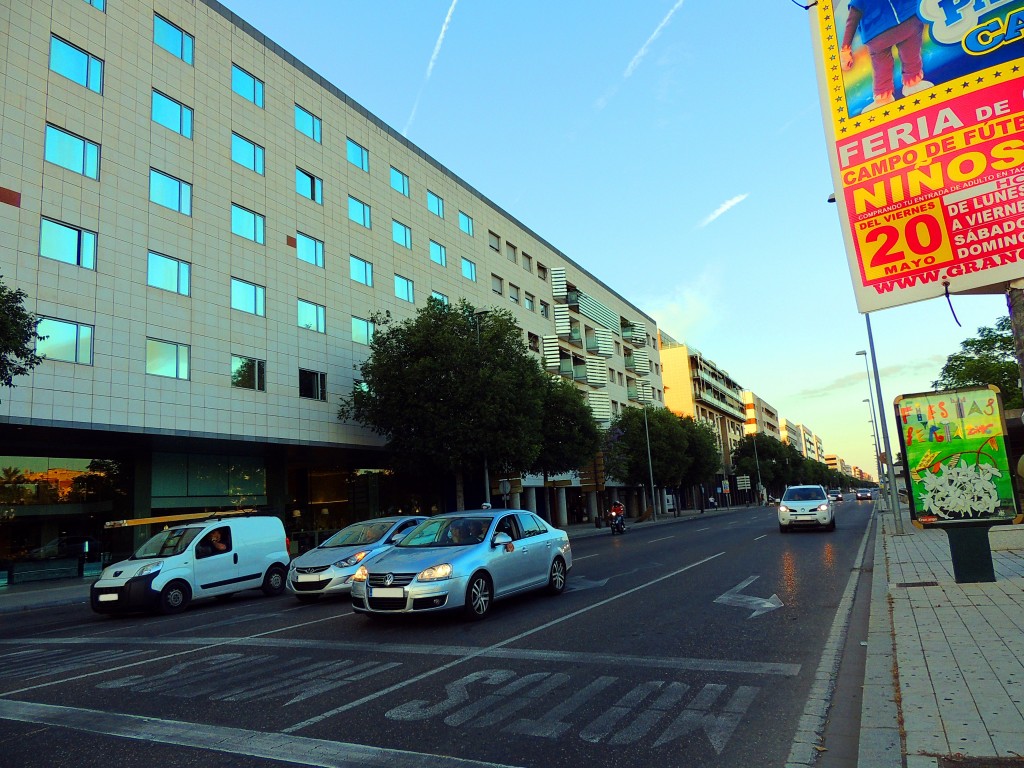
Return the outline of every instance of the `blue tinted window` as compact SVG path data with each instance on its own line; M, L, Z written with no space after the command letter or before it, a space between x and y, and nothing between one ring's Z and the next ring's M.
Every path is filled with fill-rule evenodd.
M322 194L322 180L307 172L297 167L296 170L296 190L298 194L311 200L319 204L323 203Z
M146 374L189 380L189 353L190 349L188 345L180 344L152 339L147 339L146 354Z
M237 205L232 204L231 228L233 233L240 236L261 244L265 243L265 218L261 215Z
M193 58L194 38L177 26L155 14L154 19L154 42L158 45L190 65L193 64Z
M161 93L154 90L152 96L152 120L187 138L192 139L193 113L192 109Z
M231 278L231 308L259 316L265 316L265 288L236 278Z
M465 233L471 236L474 234L473 219L462 211L459 211L459 228Z
M476 267L475 263L468 259L464 258L462 260L462 272L463 276L472 281L476 282Z
M350 277L352 280L368 286L373 286L373 269L371 263L350 254Z
M87 269L95 269L96 245L96 234L92 232L47 219L42 219L40 229L40 256L80 266Z
M252 102L260 108L264 108L264 83L252 75L236 65L232 65L232 88L234 92Z
M348 200L348 213L349 219L367 228L371 228L371 210L370 206L350 196Z
M368 172L369 168L368 151L362 146L350 139L347 139L347 158L350 163L358 167L362 170Z
M191 184L176 178L151 169L150 176L150 201L172 209L187 216L191 216L191 203L192 189Z
M444 218L444 203L442 198L429 190L427 192L427 206L429 211L441 218Z
M232 137L231 152L233 161L261 175L264 175L264 148L233 132Z
M295 126L297 130L320 144L322 140L321 123L320 118L307 111L298 105L295 105Z
M50 125L46 125L44 157L47 161L93 179L98 179L99 165L99 145Z
M54 36L51 40L50 55L50 69L97 93L102 93L103 61L76 47Z
M405 301L412 303L414 302L414 281L396 274L394 278L395 292L396 297Z
M393 241L398 244L408 249L412 249L412 240L411 229L407 226L397 221L393 220Z
M445 305L449 305L449 297L446 295L437 291L432 291L431 297L440 301Z
M443 266L446 266L446 248L442 245L432 240L431 240L429 244L431 260Z
M42 338L37 340L36 352L50 360L63 361L88 365L92 365L92 348L93 330L92 326L50 318L42 318L37 327L37 334Z
M391 187L408 198L410 194L409 189L409 177L400 171L392 167L390 170Z
M322 268L324 265L324 243L317 239L297 231L296 240L297 257L301 260Z
M190 291L190 264L158 253L148 252L147 284L153 287L187 296Z
M364 345L369 345L372 340L374 332L374 324L367 320L353 316L351 325L352 331L353 342Z
M84 0L89 4L100 11L105 11L105 0Z
M231 381L231 387L251 389L257 391L266 391L266 361L238 356L232 356Z
M299 299L297 303L298 325L299 327L313 330L319 333L325 333L325 307L317 304Z

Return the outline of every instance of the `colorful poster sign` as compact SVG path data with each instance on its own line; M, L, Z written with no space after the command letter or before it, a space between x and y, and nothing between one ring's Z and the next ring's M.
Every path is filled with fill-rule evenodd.
M996 522L1014 520L1017 514L1012 475L1007 454L1005 423L999 389L992 386L899 396L894 402L902 449L912 517L921 523L954 523L990 519Z
M819 82L835 188L858 308L866 312L956 292L1003 291L1008 282L1024 278L1024 0L821 0L810 11L819 64Z

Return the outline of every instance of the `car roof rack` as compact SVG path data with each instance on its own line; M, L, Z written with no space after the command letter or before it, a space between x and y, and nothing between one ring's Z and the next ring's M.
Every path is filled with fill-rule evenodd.
M112 520L104 523L104 529L131 527L140 525L157 524L173 522L218 520L229 517L249 516L258 512L254 507L236 510L226 510L211 512L186 513L182 514L130 519Z

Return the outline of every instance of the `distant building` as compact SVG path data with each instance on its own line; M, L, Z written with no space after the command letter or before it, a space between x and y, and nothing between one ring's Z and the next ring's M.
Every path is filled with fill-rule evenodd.
M743 390L742 395L745 413L744 433L748 435L760 434L772 437L781 441L780 417L777 410L751 390Z

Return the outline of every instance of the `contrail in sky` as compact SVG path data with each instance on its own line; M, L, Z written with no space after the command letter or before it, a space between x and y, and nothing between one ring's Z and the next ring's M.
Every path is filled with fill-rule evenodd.
M405 136L415 117L421 97L426 85L430 78L435 64L437 60L458 0L452 0L429 62L425 76L418 93L412 110L405 126L402 131L402 135Z
M724 202L712 213L703 220L697 227L701 228L705 227L721 216L726 212L746 199L750 195L747 193L736 196Z
M654 31L635 55L623 73L622 79L626 80L633 74L647 54L649 48L660 35L663 29L667 26L675 12L680 8L685 0L678 0L665 16ZM595 107L599 110L603 109L618 91L619 84L615 84L596 100Z

